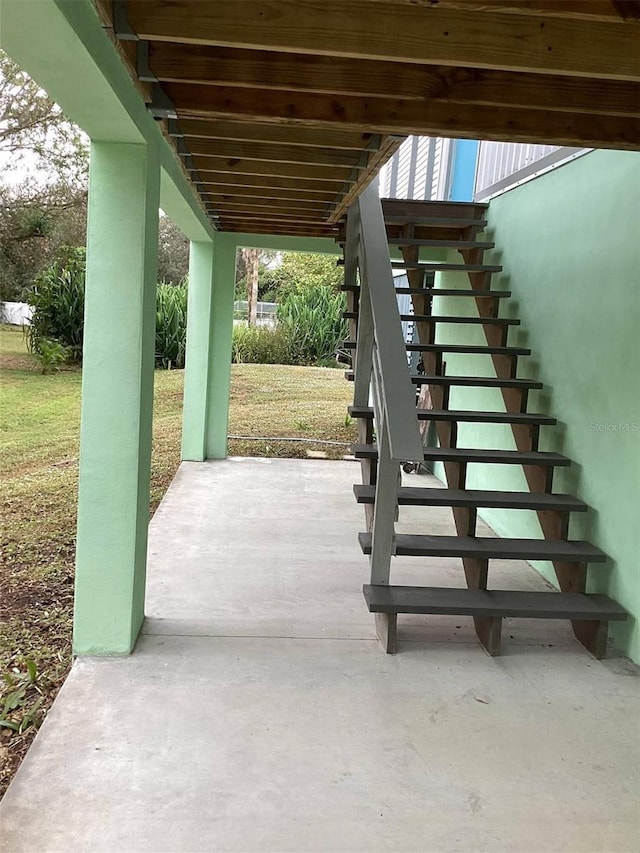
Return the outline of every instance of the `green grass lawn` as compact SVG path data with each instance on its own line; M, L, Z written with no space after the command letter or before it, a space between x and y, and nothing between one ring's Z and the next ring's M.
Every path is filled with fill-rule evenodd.
M2 508L0 583L0 677L0 723L6 723L0 729L0 796L4 791L70 667L81 382L81 369L72 367L51 375L42 375L35 359L27 353L21 329L0 325L0 430L2 450L0 457L0 500ZM339 369L269 365L233 365L229 434L265 438L269 440L233 440L228 447L232 455L306 456L309 450L325 452L329 458L341 458L355 437L355 429L345 417L352 390ZM155 510L179 465L183 371L155 372L154 433L150 509ZM276 441L279 436L342 442L344 446Z

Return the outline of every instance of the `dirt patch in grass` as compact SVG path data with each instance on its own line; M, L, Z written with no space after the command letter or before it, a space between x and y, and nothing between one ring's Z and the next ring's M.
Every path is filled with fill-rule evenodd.
M26 351L22 330L0 325L0 368L2 372L0 400L0 509L3 521L0 531L0 717L5 723L0 729L0 792L2 796L63 682L70 667L79 443L81 371L75 368L43 377L35 360ZM341 458L355 439L355 429L345 414L352 391L340 370L266 365L233 365L232 374L229 434L249 437L228 442L231 455L303 457L314 450L326 453L329 458ZM180 460L183 372L156 372L150 510L155 511L177 469ZM339 442L335 446L311 441L316 439ZM305 438L299 445L281 438Z

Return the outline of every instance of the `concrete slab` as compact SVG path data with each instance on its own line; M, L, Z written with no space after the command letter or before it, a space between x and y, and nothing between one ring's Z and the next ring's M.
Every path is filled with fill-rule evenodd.
M548 634L534 621L510 626L514 638L501 658L488 658L461 619L406 620L400 654L392 658L380 653L360 591L368 569L354 539L363 519L349 492L359 472L356 464L288 460L184 464L153 522L150 546L148 622L134 654L130 658L78 660L0 808L0 849L5 853L111 851L191 853L213 851L636 851L640 843L638 812L638 681L636 668L621 661L598 663L553 622ZM434 566L418 561L399 572L409 579L431 571L440 579L461 582L456 564ZM540 577L522 564L499 568L528 588L542 588ZM427 519L430 530L446 533L447 513Z

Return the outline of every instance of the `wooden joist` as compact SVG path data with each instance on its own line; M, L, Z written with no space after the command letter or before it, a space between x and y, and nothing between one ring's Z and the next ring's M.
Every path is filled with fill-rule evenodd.
M299 164L321 165L329 167L363 168L365 164L361 163L363 155L359 152L329 148L292 145L277 145L252 141L241 141L197 138L190 139L189 148L193 157L241 158L271 162L281 162Z
M202 138L227 140L252 141L264 143L309 146L317 147L321 141L323 148L351 149L361 152L372 140L374 133L356 133L337 129L325 131L320 141L317 132L314 128L236 121L211 120L199 118L183 118L179 116L176 127L185 138Z
M448 103L428 99L423 101L404 99L364 98L347 95L332 99L322 94L287 92L269 89L223 87L168 83L164 87L172 101L178 104L185 115L221 118L241 118L259 122L298 123L324 128L339 127L361 132L375 130L383 134L453 136L472 139L483 138L495 140L591 147L614 148L637 150L640 146L640 120L636 117L555 111L548 107L540 108L514 109L510 106L500 106L490 109L484 104L470 103L466 104Z
M288 177L296 179L304 179L308 178L314 181L328 180L331 184L341 179L345 182L349 180L351 170L347 169L314 164L313 165L282 163L260 160L229 157L194 157L194 165L202 176L210 171L219 173L223 172L239 175L257 175L265 177Z
M635 82L556 76L550 91L548 75L441 66L413 65L397 62L232 49L200 45L184 45L156 42L150 45L150 65L157 78L165 82L206 84L229 87L258 88L339 96L348 95L370 98L396 99L401 93L403 99L422 102L426 99L451 104L476 103L496 107L551 109L560 111L635 116L640 114L637 86Z
M352 0L285 0L218 0L214 3L184 0L180 3L149 3L144 0L128 0L128 21L142 39L347 57L433 65L458 66L624 80L640 78L640 56L637 27L631 22L549 18L541 22L537 16L517 15L401 3L379 2L375 3Z
M111 0L95 0L98 10L142 98L149 103L158 89L175 108L177 117L164 130L170 143L180 136L179 151L187 153L206 188L220 184L290 190L281 194L219 190L214 201L243 203L250 198L305 201L296 192L322 193L321 224L334 226L407 134L601 148L640 150L640 7L634 0L298 0L235 0L160 2L125 0L120 9L139 42L116 39ZM425 222L411 234L417 240L464 237L461 224L432 226ZM388 233L396 241L404 236L398 221Z

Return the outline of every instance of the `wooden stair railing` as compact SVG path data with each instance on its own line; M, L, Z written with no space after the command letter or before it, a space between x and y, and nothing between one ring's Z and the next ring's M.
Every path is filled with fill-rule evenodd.
M508 346L508 330L520 321L498 317L500 304L510 293L490 290L491 276L502 267L484 263L483 252L494 247L492 242L478 240L477 233L486 226L485 205L387 200L383 201L387 244L400 249L403 259L390 264L406 270L409 286L395 289L411 296L417 342L405 346L408 351L420 351L425 374L408 375L412 385L429 385L433 409L416 411L417 417L435 422L440 448L423 448L422 458L442 461L448 489L407 489L391 478L379 479L377 451L373 443L375 411L357 388L350 412L358 421L359 442L353 449L362 466L363 485L356 488L356 499L364 505L368 531L372 530L379 501L383 500L386 514L404 504L450 506L458 537L393 536L385 560L393 554L459 556L462 562L468 589L452 591L388 586L388 570L365 587L365 598L376 619L378 634L388 651L394 650L397 612L440 613L442 606L453 607L452 601L467 601L466 609L446 612L473 615L477 636L490 655L499 654L502 618L506 614L571 619L575 636L596 657L605 656L608 620L627 618L624 609L604 596L585 595L587 563L604 561L606 556L588 544L568 540L570 512L586 510L585 505L568 495L552 495L554 467L571 463L564 456L538 452L539 427L555 423L554 418L528 413L528 391L542 386L541 382L517 379L518 357L530 354L527 348ZM538 601L533 611L523 593L501 591L492 596L487 590L489 561L508 557L519 559L542 559L552 561L562 593L545 593L544 606ZM489 540L476 538L477 508L490 506L536 511L544 540ZM520 464L523 469L530 493L485 492L466 489L467 464L478 461L490 464ZM518 450L486 451L456 447L459 422L508 423ZM351 239L348 225L345 258L345 286L350 337L345 346L356 351L355 369L346 375L357 383L361 292L355 274ZM456 386L499 387L506 407L504 412L474 412L450 410L450 389ZM482 353L491 356L496 377L447 376L444 358L447 352ZM436 329L445 322L482 327L487 345L449 345L436 342ZM433 298L436 294L475 299L478 317L454 317L433 315ZM452 270L468 274L471 290L439 289L433 286L434 270ZM420 260L421 247L458 249L464 263L437 263ZM377 544L370 532L359 536L364 553L373 554ZM564 594L561 606L551 603ZM385 492L393 489L393 501Z

